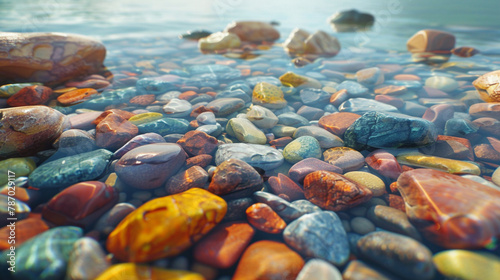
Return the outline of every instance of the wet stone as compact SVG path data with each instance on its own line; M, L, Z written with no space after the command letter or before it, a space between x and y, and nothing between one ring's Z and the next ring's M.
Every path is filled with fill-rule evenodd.
M470 116L474 118L489 117L499 120L500 120L500 103L496 102L498 103L480 103L474 104L469 107L469 112Z
M357 119L361 117L360 115L352 113L346 112L340 112L338 113L334 113L323 117L319 119L318 125L323 128L337 136L342 137L346 129L352 125Z
M292 222L286 228L283 234L284 239L287 244L309 258L319 258L327 261L335 265L341 266L347 261L350 252L346 234L339 217L334 212L328 211L324 211L305 215Z
M448 278L453 279L467 280L478 279L493 280L497 278L500 272L500 259L498 256L485 252L478 252L463 250L447 250L438 253L433 256L433 261L437 270L443 275Z
M360 70L356 73L356 78L358 82L366 86L375 86L383 83L384 81L384 75L380 68L376 67L371 67L373 68L367 68ZM352 94L349 95L353 96Z
M281 82L284 86L288 86L296 88L321 88L321 83L315 79L305 76L300 75L293 72L288 72L279 77L279 78Z
M143 78L138 80L135 86L139 94L152 94L157 95L165 93L172 90L177 90L183 82L185 80L179 76L175 75L164 75L159 77L147 78Z
M479 128L473 123L470 121L466 119L458 118L453 118L446 121L444 129L444 133L445 135L450 136L463 137L473 133L477 132Z
M147 202L126 217L108 237L106 245L107 250L115 255L120 261L145 262L159 259L179 254L200 239L222 220L227 210L227 204L223 199L202 189L194 188L182 193L154 199ZM172 223L179 226L171 228ZM192 227L191 224L197 224L197 227Z
M316 158L321 159L321 149L320 144L316 138L309 136L301 136L289 143L283 150L283 155L284 159L288 161L289 163L294 164L306 158Z
M35 86L42 86L42 84L40 83L18 83L14 84L5 84L1 86L0 87L0 98L5 99L3 98L7 99L12 96L19 92L22 89L26 87Z
M241 41L237 35L231 33L225 32L216 32L204 38L201 38L198 42L198 46L201 52L208 52L219 51L238 47L241 45Z
M350 171L352 172L345 173L344 176L353 181L366 187L372 191L374 197L380 196L386 193L385 184L380 178L375 175L372 174L367 172L357 171Z
M237 198L233 196L244 197L248 196L262 187L263 181L259 173L251 166L247 163L239 159L232 158L224 161L217 166L212 177L208 190L213 193L221 196Z
M56 188L60 187L64 188L79 182L93 180L99 178L104 172L113 154L107 150L103 149L99 149L94 151L66 157L65 157L49 162L44 163L32 172L29 176L30 186L38 188Z
M342 211L358 205L371 199L372 193L369 189L352 181L337 173L326 171L316 171L307 175L304 180L304 192L306 199L324 209L334 211Z
M257 105L253 105L250 109L246 114L247 119L251 121L253 124L259 128L266 129L274 127L278 122L278 119L274 113L270 110L264 107Z
M309 125L309 121L305 118L295 113L291 112L286 112L288 113L283 113L278 115L278 124L284 125L285 126L298 127L305 126Z
M192 107L191 103L188 101L174 98L169 101L164 107L163 105L163 111L170 117L186 117L191 113Z
M51 88L39 85L34 85L32 86L28 86L23 88L13 95L7 99L7 104L12 107L23 106L36 105L40 105L46 103L52 95L52 90Z
M136 209L136 207L128 203L119 203L114 205L111 209L102 215L96 223L93 229L97 231L102 235L107 237L114 229L125 217Z
M243 118L233 118L228 121L226 128L227 133L232 136L236 137L240 141L245 143L258 144L265 144L267 141L265 134L254 125L250 120Z
M48 230L50 226L42 219L40 214L35 215L31 214L30 216L25 219L20 220L19 217L25 215L22 213L18 213L18 220L16 223L16 245L20 246L26 241ZM8 243L10 235L11 228L4 224L0 231L0 250L8 250L12 245ZM7 202L8 197L1 197ZM10 216L5 215L5 220Z
M300 97L303 104L309 106L321 108L324 107L324 104L328 103L330 99L331 93L325 91L321 89L309 88L305 88L300 91Z
M364 236L358 241L357 245L358 253L361 258L375 263L402 277L406 277L409 279L433 279L435 271L432 261L432 254L430 250L422 244L408 237L401 235L383 231L381 232L374 232ZM410 275L408 271L412 272Z
M101 121L97 124L96 129L96 144L97 146L114 150L121 147L130 140L137 135L139 130L136 126L120 116L116 114L109 114Z
M115 280L122 279L124 274L132 279L141 279L145 277L153 280L160 279L183 280L201 280L205 279L202 275L193 272L181 270L171 269L165 269L148 265L143 264L129 263L122 263L113 265L97 277L96 280Z
M343 173L350 171L354 171L360 169L364 165L365 161L363 155L359 152L353 149L346 147L334 147L336 148L331 148L323 152L324 160L330 164L340 168Z
M365 160L368 165L382 175L392 179L397 179L402 172L402 169L397 160L395 156L384 150L379 149L374 151L366 156Z
M186 157L184 150L178 144L168 143L153 144L143 145L131 150L121 157L115 166L115 170L118 176L121 180L134 187L142 189L150 189L160 187L167 179L178 171L184 164Z
M0 223L0 228L8 225L12 222L7 219L11 216L12 212L18 220L22 220L28 217L31 211L30 207L22 201L16 201L16 205L12 205L12 198L9 199L10 195L0 194L0 217L2 220Z
M304 266L295 280L321 279L338 280L342 280L342 276L340 272L336 267L329 263L321 259L310 259Z
M417 229L411 224L405 212L399 210L394 208L382 205L377 205L369 208L366 217L369 219L377 226L383 229L396 233L402 234L410 237L418 241L422 240L421 236Z
M97 241L88 237L84 237L79 239L74 243L72 252L69 257L66 277L70 279L82 279L80 280L89 279L94 279L107 269L110 265L110 261L106 259L106 255L105 253Z
M487 73L481 76L472 83L477 90L482 100L489 102L500 102L500 70Z
M218 165L224 161L233 158L242 160L254 167L258 167L266 170L270 170L282 165L284 159L282 153L276 149L272 147L253 144L239 143L232 143L230 144L224 144L219 146L216 153L215 158L215 163Z
M96 146L94 137L86 131L78 129L70 129L63 132L55 144L57 151L67 156L74 155L82 153L89 152L97 148Z
M30 174L36 167L35 162L30 158L10 158L5 160L0 161L0 185L8 184L9 180L9 174L15 173L15 177L26 176Z
M263 203L255 203L246 209L246 213L248 222L257 229L264 232L272 234L279 234L285 229L286 225L285 221L269 206Z
M419 31L410 38L407 42L407 48L413 55L414 61L419 62L421 61L426 62L446 62L451 54L451 50L455 47L455 36L447 32L436 30L427 29Z
M228 209L227 207L227 212L225 216L223 221L236 221L245 220L246 218L246 209L251 206L254 202L254 200L248 197L244 198L240 198L229 200L227 201Z
M463 161L445 158L434 156L429 156L418 153L403 153L396 156L399 163L408 165L413 166L435 169L443 171L454 174L467 174L480 175L481 171L478 165L471 163Z
M319 120L325 113L325 111L321 109L317 108L311 107L304 105L299 108L299 110L297 110L297 114L305 118L310 121L313 120Z
M497 138L500 138L500 120L497 120L493 118L489 118L485 117L486 118L479 118L474 120L473 123L474 124L479 128L479 133L484 134L489 134Z
M271 109L279 109L284 107L287 105L287 101L284 99L284 95L282 90L278 86L271 84L267 82L261 82L256 84L253 90L252 99L253 104L262 106Z
M335 88L339 91L345 89L347 92L348 96L352 98L357 97L363 96L367 94L369 90L364 86L359 83L351 81L345 81L341 83Z
M9 276L15 279L62 279L66 273L68 260L74 244L84 234L80 228L68 226L54 228L44 232L25 242L21 246L17 247L16 254L16 271ZM6 261L8 256L5 253L2 257L2 269L8 270Z
M337 173L343 173L341 168L328 163L319 159L313 158L307 158L298 162L292 166L289 170L288 174L292 180L297 182L302 183L305 177L310 173L321 170L329 171Z
M258 191L253 194L254 199L258 202L263 203L269 206L273 210L286 222L292 221L305 214L305 213L293 205L289 202L282 198L267 192L262 191Z
M427 78L425 81L425 86L437 89L448 93L452 92L458 88L459 86L458 82L452 78L451 78L444 76L434 76Z
M458 137L439 135L436 142L432 145L420 148L419 151L425 154L452 159L465 160L473 160L474 156L472 148L470 143L468 139Z
M166 117L159 119L153 121L137 125L139 130L139 134L152 133L156 133L162 135L178 133L182 134L187 132L189 128L189 122L183 119L171 118Z
M146 145L149 144L161 143L165 143L165 141L163 137L158 134L154 133L144 133L133 138L126 143L114 153L114 158L120 158L125 154L131 150L140 146Z
M358 149L362 149L367 147L384 148L413 147L425 146L435 142L437 138L437 134L436 127L430 121L398 114L382 112L368 112L354 122L345 132L344 141L346 146Z
M381 268L369 265L359 260L351 260L342 275L344 280L367 280L365 279L396 280L401 278L397 277L382 269Z
M235 112L244 107L244 103L245 104L243 100L238 98L221 98L213 101L212 101L205 106L207 110L212 111L215 115L217 117L224 117L229 115Z
M266 22L252 21L237 21L230 23L227 27L226 25L225 31L231 33L236 34L242 41L255 42L259 43L263 41L273 41L277 40L280 36L279 32L270 24Z
M210 136L204 132L200 131L189 131L181 138L177 142L187 153L190 156L195 156L201 154L213 154L213 153L217 147L218 143L216 138Z
M350 32L363 31L371 28L375 20L374 16L368 13L361 12L355 9L334 13L328 20L327 20L330 24L334 31L339 32Z

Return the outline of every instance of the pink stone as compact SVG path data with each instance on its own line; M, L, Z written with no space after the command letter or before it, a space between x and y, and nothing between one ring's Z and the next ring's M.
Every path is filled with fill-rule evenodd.
M305 177L310 173L321 170L329 171L337 173L341 173L342 169L336 166L330 164L321 160L314 158L308 158L298 162L291 167L288 174L291 179L297 182L302 183Z
M453 118L454 114L455 111L453 106L449 104L437 104L439 105L434 105L427 109L422 117L423 119L428 120L432 122L439 128L444 128L445 122L452 118Z
M276 176L272 176L267 180L273 192L277 195L289 201L292 201L304 198L304 193L302 188L296 183L284 174L280 173Z
M456 249L461 248L482 248L500 235L500 190L459 176L440 171L427 169L416 169L402 173L398 180L398 188L406 204L406 212L411 221L417 226L427 239L443 247Z
M91 123L104 112L100 111L94 111L92 112L86 112L81 114L70 116L69 119L71 126L71 128L76 129L82 129L84 130L93 128L95 125Z
M372 168L382 175L392 179L397 179L402 172L401 167L394 156L388 152L382 149L378 149L369 154L365 159L366 163Z

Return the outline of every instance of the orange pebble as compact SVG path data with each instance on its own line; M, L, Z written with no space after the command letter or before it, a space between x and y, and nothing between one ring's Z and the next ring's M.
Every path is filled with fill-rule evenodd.
M57 98L57 101L61 104L65 106L69 106L81 103L83 102L91 96L98 93L95 89L91 88L80 88L82 89L77 89L64 93Z
M246 213L249 223L258 229L265 232L274 234L281 233L285 229L286 225L285 221L273 210L267 205L263 203L256 203L251 206L247 208Z

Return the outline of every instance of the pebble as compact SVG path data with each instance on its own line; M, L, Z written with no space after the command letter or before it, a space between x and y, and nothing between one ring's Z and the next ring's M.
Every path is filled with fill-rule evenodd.
M305 177L310 173L321 170L329 171L337 173L343 173L341 168L316 158L307 158L298 162L292 166L289 170L288 174L292 180L297 182L302 183Z
M292 201L304 198L304 194L302 188L296 183L291 179L282 173L278 173L278 176L272 176L268 178L268 182L271 189L275 194L284 199L288 201Z
M238 260L251 241L255 233L255 229L245 222L237 221L235 222L228 222L218 225L204 238L194 246L194 258L198 261L213 267L225 269L234 265Z
M52 188L64 188L83 181L90 181L99 178L104 172L113 154L107 150L103 149L98 149L98 150L71 156L65 157L44 163L33 171L29 176L30 186L41 189Z
M396 158L390 153L382 149L377 149L366 156L365 161L368 165L375 170L380 174L386 177L396 180L403 171Z
M305 118L293 112L285 112L287 113L282 113L278 115L278 124L291 127L298 127L305 126L309 125L309 121Z
M224 32L216 32L204 38L201 38L198 42L198 46L201 52L209 52L220 51L228 49L236 48L240 47L241 43L240 38L236 35L232 33Z
M259 43L263 41L274 41L279 39L280 35L278 31L270 24L266 22L254 21L236 21L227 25L224 31L235 34L243 41Z
M343 140L337 136L320 127L314 126L304 126L298 128L293 135L294 138L298 138L304 136L311 136L318 140L319 144L322 149L326 149L334 147L339 147L343 146Z
M354 122L346 131L344 137L344 142L346 146L360 150L367 147L382 148L416 147L429 145L435 142L437 138L437 130L434 124L426 120L419 118L411 117L404 115L385 112L368 112Z
M16 248L16 261L15 272L3 274L9 274L14 279L41 279L60 279L64 278L67 268L67 264L75 242L84 235L81 228L70 226L61 226L43 232L25 242ZM8 264L8 258L7 254L2 254L1 268L7 270Z
M304 42L305 45L304 50L305 54L311 54L320 56L331 57L337 55L341 48L341 46L337 38L323 31L319 30L312 34L307 37Z
M36 167L35 162L30 158L10 158L5 160L0 161L0 185L8 184L9 178L9 171L15 174L16 177L24 176L28 176Z
M163 111L170 117L186 117L191 113L192 107L191 103L188 101L180 99L174 98L167 103L167 104L163 106Z
M53 146L56 148L58 153L62 153L64 156L68 156L75 155L92 151L96 149L96 145L94 137L86 131L78 129L70 129L63 132Z
M121 261L146 262L177 255L192 245L221 221L227 211L227 204L223 199L203 189L194 188L184 192L151 200L141 206L125 217L109 236L106 243L106 249ZM198 227L191 227L194 223ZM171 227L174 223L177 227Z
M366 95L369 91L367 87L364 86L357 82L349 81L344 81L335 88L339 91L340 90L346 90L349 97L353 98L354 97L358 97Z
M35 105L40 105L46 103L50 98L52 94L52 89L41 85L34 85L32 86L28 86L21 89L16 93L7 99L7 104L12 107L24 106Z
M287 105L287 101L284 99L284 95L282 90L277 86L273 84L266 82L261 82L256 84L253 90L252 97L252 104L259 105L271 109L279 109L284 107Z
M180 138L177 142L189 156L194 156L202 154L210 154L210 155L214 153L217 147L218 143L217 139L201 131L189 131Z
M453 174L465 174L480 175L481 171L478 165L471 163L463 161L445 158L434 156L429 156L418 153L403 153L399 155L398 154L397 159L400 164L405 164L407 165L434 169L444 171Z
M347 262L350 252L346 234L339 217L333 212L327 211L304 215L288 225L283 233L283 238L288 245L307 257L312 258L317 258L325 260L335 265L340 266Z
M469 107L469 113L471 117L476 118L489 117L493 118L497 120L500 120L500 103L498 102L496 103L480 103L474 104Z
M71 106L76 105L82 103L91 98L91 96L98 94L98 91L92 88L81 88L79 89L75 89L64 93L57 97L57 100L61 105L66 106Z
M359 171L350 171L352 172L345 173L344 176L349 179L355 182L364 186L372 191L374 197L377 197L382 195L386 192L385 183L378 177L377 176L367 172Z
M416 169L403 173L398 179L398 188L407 206L406 211L410 221L417 220L426 222L426 226L419 228L426 239L446 248L481 248L490 242L492 238L498 235L498 216L499 210L496 201L500 201L500 190L486 187L482 184L459 176L440 171L428 169ZM492 203L483 203L488 200ZM425 207L426 211L420 211ZM436 226L428 226L432 223Z
M477 279L492 280L497 279L500 274L500 259L498 256L485 252L478 252L463 250L445 250L434 255L433 258L434 265L439 272L446 277L451 279L470 280Z
M226 130L229 135L236 137L239 141L244 143L259 144L266 144L267 140L265 134L254 125L250 120L243 118L233 118L228 121L226 126Z
M362 259L373 262L402 277L409 279L433 279L435 272L432 260L432 254L430 250L422 244L406 236L388 232L381 231L379 232L373 232L361 238L357 243L358 256Z
M339 270L334 266L328 262L321 259L309 259L300 272L296 279L297 280L320 279L338 280L342 280L342 276Z
M284 161L282 153L273 147L265 146L255 144L237 143L233 143L229 144L219 145L215 157L215 163L218 165L227 160L232 158L241 160L254 167L258 167L267 171L281 166Z
M489 72L481 76L475 80L472 84L478 92L481 99L487 102L500 102L500 90L499 86L500 82L500 70Z
M376 67L370 67L372 68L367 68L357 71L355 75L357 80L357 82L369 87L375 86L383 83L384 81L384 75L380 68Z
M273 279L294 280L304 265L304 261L300 255L281 242L265 240L261 240L250 245L243 254L236 269L235 275L231 278L234 280L255 279Z
M407 216L405 212L399 210L394 208L382 205L376 205L368 209L366 216L369 220L373 222L376 226L389 231L400 234L408 236L418 241L422 240L421 236L417 229L412 225Z
M164 143L165 143L165 139L161 136L159 134L153 133L146 133L134 137L117 150L115 152L113 157L116 158L120 158L128 152L135 148L149 144Z
M414 61L419 62L421 61L426 62L446 62L451 54L451 50L455 47L455 36L447 32L429 29L419 31L410 38L407 42L407 50L412 53Z
M261 176L254 168L244 161L233 158L224 161L219 164L218 165L214 172L207 190L219 196L229 197L229 195L235 195L241 197L245 197L262 188L263 181Z
M313 88L317 89L322 87L321 83L317 80L313 78L305 76L300 75L289 71L279 77L279 79L284 86L292 87L297 88Z
M309 106L321 108L324 107L324 104L328 103L330 99L331 93L328 92L321 89L313 88L305 88L300 91L300 98L303 104Z
M17 83L13 84L5 84L1 86L0 87L0 98L5 99L7 99L12 96L19 92L22 89L26 87L35 86L42 86L42 83Z
M380 102L375 100L364 98L351 98L341 104L338 109L341 112L349 112L361 115L368 112L375 111L382 113L391 113L389 112L395 113L399 112L397 108L391 105Z
M443 91L447 93L450 93L454 91L459 88L459 85L457 81L452 78L444 76L434 76L427 78L425 81L425 86L429 87Z
M320 118L318 125L323 128L335 135L339 137L342 137L344 133L357 119L361 117L360 115L354 113L344 112L337 113L333 113Z
M292 164L294 164L306 158L316 158L321 159L321 149L320 144L316 138L309 136L301 136L289 143L283 150L283 156L285 160Z
M97 124L96 129L95 138L95 142L98 147L106 148L111 150L115 150L121 147L137 135L139 131L138 127L128 121L119 115L117 114L109 114Z
M246 114L246 118L251 121L254 125L258 127L258 128L265 129L273 128L278 122L278 117L270 110L264 107L257 105L252 105L250 109Z
M307 175L304 180L304 192L306 199L315 204L323 209L334 211L342 211L358 205L371 199L372 193L369 189L352 181L337 173L326 171L316 171Z
M365 159L361 153L356 150L346 147L334 147L336 148L331 148L323 152L323 156L325 161L332 165L341 168L343 173L350 171L354 171L359 169L365 164Z
M0 73L2 78L2 83L6 80L20 82L38 82L48 84L57 84L80 76L92 74L101 70L105 56L106 50L103 44L89 37L78 35L59 33L42 33L38 32L26 33L4 32L0 38L0 50L4 53L12 53L9 57L3 59L3 65L0 69Z
M115 171L120 179L133 187L141 189L151 189L159 187L165 183L167 179L176 173L183 165L186 159L186 155L182 147L177 144L167 143L158 143L156 144L150 144L137 147L131 150L121 157L115 166Z
M335 32L348 32L365 31L371 28L375 21L375 17L368 13L360 12L355 9L351 9L353 10L348 10L337 12L328 18L327 21L331 26Z
M261 231L272 234L278 234L282 232L286 227L286 223L271 207L266 204L262 203L255 203L246 209L247 220L252 226Z
M0 223L0 228L10 225L11 222L7 219L11 216L15 216L18 220L22 220L26 218L30 215L31 210L29 206L25 203L21 201L16 201L15 205L12 204L13 199L8 197L12 197L7 191L7 194L0 194L1 201L0 202L0 216L3 220ZM10 184L11 189L6 189L12 191L12 184Z
M69 257L66 275L67 279L81 280L88 279L95 279L111 265L107 258L105 253L97 241L88 237L84 237L77 240L74 244Z
M54 109L44 106L26 106L3 109L0 109L0 122L3 133L0 134L0 142L3 143L0 147L0 159L15 156L20 156L31 155L47 148L58 138L63 131L69 128L70 124L67 117Z
M361 235L365 235L371 232L374 232L376 228L374 224L369 220L363 217L354 217L350 222L350 226L353 232Z
M143 264L129 263L121 263L113 265L97 277L95 280L116 280L123 279L124 275L133 279L143 279L145 278L155 280L160 279L183 280L204 280L205 278L201 275L197 273L186 271L181 270L165 269L157 267L147 265Z
M94 230L98 231L98 232L107 237L114 229L125 217L137 208L129 203L119 203L114 205L111 209L102 215L97 221L94 226Z
M342 275L342 279L347 280L359 280L374 279L393 280L402 279L399 277L397 277L390 273L378 267L372 266L363 262L359 260L351 260Z
M173 134L183 134L187 132L189 128L189 122L183 119L171 118L166 117L164 118L158 119L145 123L137 125L139 130L139 134L154 133L162 135Z

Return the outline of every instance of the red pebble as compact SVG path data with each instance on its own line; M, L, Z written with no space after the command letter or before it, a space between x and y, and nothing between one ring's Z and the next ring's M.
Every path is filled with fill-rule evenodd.
M304 192L302 188L287 176L281 173L278 173L278 177L272 176L268 179L268 183L269 183L272 190L275 194L290 201L292 201L304 198Z
M51 88L39 85L25 87L18 91L18 92L7 99L7 104L12 107L25 106L34 105L38 105L43 104L48 101L53 92Z
M397 179L402 172L402 169L396 158L388 152L382 149L378 149L369 154L365 159L366 163L372 168L376 170L379 174L392 179Z
M285 229L286 225L285 221L269 206L263 203L256 203L249 207L246 211L247 218L250 224L262 231L269 233L276 234L281 233Z
M95 138L97 146L110 149L117 149L121 147L138 134L138 127L116 114L109 114L101 121L100 121L96 127L96 136Z

